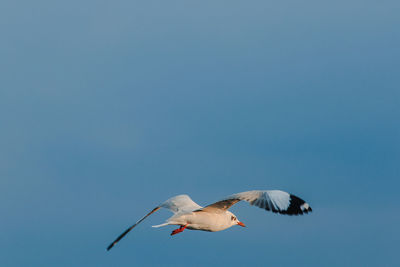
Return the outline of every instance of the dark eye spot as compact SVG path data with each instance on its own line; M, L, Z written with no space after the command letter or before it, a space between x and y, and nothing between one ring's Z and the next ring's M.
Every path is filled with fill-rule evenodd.
M233 216L231 216L231 220L234 220L236 218Z

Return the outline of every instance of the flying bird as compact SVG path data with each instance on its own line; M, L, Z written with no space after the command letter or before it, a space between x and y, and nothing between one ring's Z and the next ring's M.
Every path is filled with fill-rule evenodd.
M149 216L161 208L167 209L175 214L168 219L163 224L152 226L157 228L168 225L179 225L180 227L171 232L171 236L184 231L186 229L208 231L212 232L224 230L235 225L245 227L244 223L238 220L236 216L228 210L233 205L242 200L256 206L275 213L290 215L300 215L313 211L307 202L296 196L280 190L253 190L234 194L210 205L202 207L196 203L187 195L178 195L167 200L153 209L146 215L130 227L106 248L109 250L118 242L130 231Z

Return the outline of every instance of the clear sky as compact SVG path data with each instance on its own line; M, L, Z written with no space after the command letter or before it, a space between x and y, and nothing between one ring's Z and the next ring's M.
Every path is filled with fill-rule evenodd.
M400 150L400 4L399 0L279 1L152 1L42 1L5 1L0 4L0 261L2 266L250 266L399 266L400 218L399 198ZM252 189L281 189L302 197L309 202L314 211L311 215L295 217L272 214L244 203L238 204L231 209L248 228L234 227L218 233L188 231L170 238L172 226L153 230L150 225L162 223L169 215L169 211L159 211L141 224L109 252L104 251L108 244L130 225L161 202L174 195L186 193L203 206L230 194Z

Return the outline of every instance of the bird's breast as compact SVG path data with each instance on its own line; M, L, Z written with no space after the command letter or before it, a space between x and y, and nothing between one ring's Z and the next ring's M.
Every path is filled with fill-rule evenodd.
M190 214L184 215L186 223L188 224L187 228L190 229L195 230L212 231L210 232L220 231L228 228L232 226L229 221L228 222L223 214L216 214L207 212L197 211L195 212L191 212Z

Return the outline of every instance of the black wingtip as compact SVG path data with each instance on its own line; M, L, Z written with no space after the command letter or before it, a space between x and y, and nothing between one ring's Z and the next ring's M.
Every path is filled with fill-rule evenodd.
M107 248L107 252L108 251L113 247L115 243L110 244Z
M283 214L292 215L301 215L306 214L310 212L312 212L312 210L308 203L307 203L303 200L300 198L296 196L291 194L290 197L290 204L287 210L283 212L285 213Z

